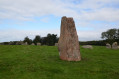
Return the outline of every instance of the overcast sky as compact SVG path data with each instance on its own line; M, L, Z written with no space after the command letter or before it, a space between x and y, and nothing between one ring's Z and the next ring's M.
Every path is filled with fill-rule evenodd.
M36 36L34 35L39 35L42 37L47 35L47 33L51 33L56 34L59 36L60 36L60 31L61 17L63 16L72 17L74 18L77 31L79 38L80 41L101 40L101 34L102 32L112 28L119 28L119 0L0 0L0 42L8 41L23 40L25 36L27 36L32 39Z

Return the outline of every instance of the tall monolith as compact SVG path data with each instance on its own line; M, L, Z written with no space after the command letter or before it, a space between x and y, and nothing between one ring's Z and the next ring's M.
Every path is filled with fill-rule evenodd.
M76 30L75 25L73 18L68 18L64 16L63 18L62 16L61 24L60 33L60 37L58 43L58 47L60 58L60 59L70 61L80 61L81 59L80 51L78 37Z

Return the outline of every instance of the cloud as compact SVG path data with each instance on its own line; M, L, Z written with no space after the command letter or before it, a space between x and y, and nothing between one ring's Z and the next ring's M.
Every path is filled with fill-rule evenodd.
M29 0L0 0L0 18L4 19L5 18L12 19L23 20L27 21L31 20L35 17L37 16L38 17L45 15L49 15L51 14L57 16L64 16L62 15L71 16L75 18L75 19L82 20L97 20L114 21L119 21L119 15L118 17L119 11L118 7L117 9L113 8L113 5L115 5L119 4L119 1L117 0L83 0L79 2L75 0Z
M29 18L33 18L35 16L39 16L39 17L44 15L48 15L52 14L57 16L69 14L68 13L76 14L76 12L71 10L72 9L66 9L64 3L60 1L56 0L29 0L31 1L27 0L18 0L20 1L16 0L10 0L12 1L6 0L1 0L0 2L0 6L1 12L0 10L1 18L5 18L14 19L14 18L20 20L25 20L23 19L27 20Z
M91 31L93 30L89 31L83 31L79 30L78 32L77 30L77 33L79 37L79 41L88 41L97 40L101 40L101 33L104 31L100 30L95 30Z
M21 21L32 21L36 20L36 17L39 17L51 15L60 17L64 16L73 17L76 23L76 25L79 31L77 32L79 36L79 40L95 40L100 39L100 35L104 30L116 27L118 28L119 24L118 21L119 23L119 0L0 0L0 23L5 22L1 20L5 20L4 19L14 20L18 22ZM55 33L59 34L59 30L54 29L52 30L48 30L48 28L46 28L39 32L40 31L26 30L18 30L14 29L0 30L0 41L21 40L24 39L25 36L30 36L32 39L35 35L39 34L43 36L47 34L48 32L51 33ZM49 20L48 16L44 18L43 18L39 21L46 22L46 24ZM92 30L80 30L80 28L92 28ZM99 23L95 23L95 21L102 21ZM109 23L115 23L115 25L111 24Z
M59 29L45 30L46 29L38 31L36 29L35 31L29 30L22 30L12 29L8 29L6 30L0 30L0 42L9 41L18 41L22 40L27 36L31 39L33 39L36 35L40 35L42 37L46 36L48 33L55 34L57 34L59 38L60 34L59 30L60 31ZM85 31L77 30L77 33L80 41L86 41L95 40L99 40L101 36L100 35L102 34L99 34L103 31L102 30L98 31L100 30L90 31Z
M105 21L110 22L119 21L119 16L116 16L119 14L119 10L117 9L107 8L103 8L98 10L94 10L90 12L88 12L82 11L82 15L80 16L81 20L86 21L91 21L95 20L100 21Z
M32 39L37 35L41 35L41 37L43 37L47 35L48 33L57 34L58 34L59 37L59 30L55 29L49 30L45 30L45 29L38 31L40 30L34 30L36 31L30 30L23 30L11 29L7 29L5 30L0 30L0 42L11 41L18 41L22 40L27 36L31 39Z

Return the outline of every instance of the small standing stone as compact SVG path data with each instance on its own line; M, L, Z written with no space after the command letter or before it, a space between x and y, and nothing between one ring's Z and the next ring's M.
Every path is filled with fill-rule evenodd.
M9 45L12 45L14 43L11 41L10 40Z
M41 46L41 43L37 43L37 45Z
M21 45L28 45L28 43L26 42Z
M106 45L106 49L107 48L111 49L111 46L108 42Z
M55 46L58 46L58 43L55 43Z
M25 41L25 45L28 45L27 41L26 43Z
M33 42L31 45L35 45Z
M17 40L16 45L19 45L19 42Z
M80 61L81 59L80 51L79 46L78 36L76 31L75 24L73 18L68 18L64 16L64 18L63 16L61 22L60 37L58 43L58 47L60 58L60 59L70 61Z
M93 46L91 45L83 45L82 47L84 48L93 49Z
M118 46L117 42L114 42L112 45L112 49L118 49Z

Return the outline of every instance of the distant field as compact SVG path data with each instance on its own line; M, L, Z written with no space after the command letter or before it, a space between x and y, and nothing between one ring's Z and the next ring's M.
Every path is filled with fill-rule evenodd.
M17 45L11 46L13 45L0 45L0 79L119 79L119 50L115 50L107 49L104 47L98 46L94 46L94 48L93 50L80 48L81 53L82 57L82 60L78 62L73 62L63 61L59 59L59 55L58 52L57 47L53 46L32 46L28 45L28 46Z

